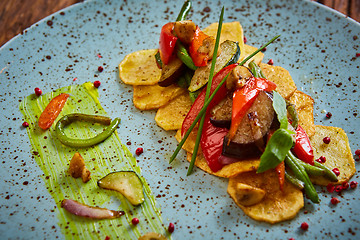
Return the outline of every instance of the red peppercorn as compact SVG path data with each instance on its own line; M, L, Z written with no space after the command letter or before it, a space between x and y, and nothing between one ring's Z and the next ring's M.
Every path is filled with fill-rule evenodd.
M101 66L99 66L98 69L99 72L101 72L105 69Z
M132 222L133 225L137 225L139 223L139 219L137 218L133 218L131 222Z
M296 240L293 238L289 238L289 240Z
M338 168L335 168L331 170L336 174L334 175L338 176L340 175L340 172Z
M275 64L274 63L273 59L270 59L267 64L271 65Z
M360 149L357 149L355 152L356 155L360 157Z
M325 137L324 139L323 137L323 141L325 144L329 144L331 140L329 137Z
M318 159L320 159L321 163L325 163L326 161L326 157L322 156Z
M346 181L342 183L342 187L344 191L345 190L349 188L349 183Z
M327 112L326 116L327 118L331 118L332 117L332 113L331 112Z
M94 87L99 88L101 84L101 82L99 81L94 81L93 85L94 83Z
M29 123L28 122L24 122L23 121L22 126L26 128L29 127Z
M334 185L330 183L330 184L327 185L327 188L328 192L332 193L333 191L334 193L335 187Z
M244 35L243 39L244 43L247 43L247 39Z
M38 96L42 95L42 90L40 88L36 87L34 90L35 94Z
M308 230L309 227L308 223L304 222L301 224L301 229L304 230Z
M143 148L139 147L140 148L137 148L135 153L137 154L135 155L139 155L138 156L143 153Z
M340 201L338 198L334 197L332 198L331 199L331 203L334 205L338 204Z
M335 187L335 192L340 193L341 193L343 189L341 185L339 185Z
M262 52L265 52L267 49L265 46L262 50Z
M356 53L356 57L360 57L360 53Z
M172 233L173 231L174 233L175 227L173 223L169 223L168 230L168 232Z
M107 236L106 235L105 240L110 240L110 238L111 237Z
M353 181L350 182L350 187L353 189L357 187L358 183L359 182Z

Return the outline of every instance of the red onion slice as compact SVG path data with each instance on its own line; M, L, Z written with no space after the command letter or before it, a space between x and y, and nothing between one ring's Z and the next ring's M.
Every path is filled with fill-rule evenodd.
M124 211L120 211L110 210L104 208L92 207L78 202L74 200L68 199L64 199L61 203L61 207L62 207L69 212L75 215L94 219L108 219L117 218L125 214Z

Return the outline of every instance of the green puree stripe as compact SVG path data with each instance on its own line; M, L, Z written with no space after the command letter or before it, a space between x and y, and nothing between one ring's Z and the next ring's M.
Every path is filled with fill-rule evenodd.
M98 92L91 82L83 84L65 87L38 97L34 94L23 99L19 106L24 118L30 125L27 130L31 145L35 153L34 158L38 165L44 173L43 178L47 189L56 202L57 207L58 223L66 239L80 238L85 239L104 239L106 235L114 239L136 239L141 235L151 231L166 235L161 216L160 210L156 205L155 199L145 179L141 178L144 186L145 202L139 206L134 207L119 193L109 190L100 189L97 185L97 180L114 171L125 170L132 170L141 176L141 169L136 165L136 160L126 146L122 144L116 131L102 143L90 148L71 148L60 143L56 137L54 128L56 121L51 128L45 131L41 130L37 124L39 116L51 99L61 93L70 93L69 98L57 120L66 114L78 112L88 114L107 115L98 99ZM61 208L60 203L65 198L73 199L85 204L116 210L123 210L126 214L120 218L109 220L94 220L72 215ZM68 174L69 162L76 151L83 156L86 166L91 171L91 180L84 184L80 178L75 179ZM69 137L88 138L102 131L104 126L97 124L74 122L64 130ZM140 223L135 227L130 223L133 217L140 218Z

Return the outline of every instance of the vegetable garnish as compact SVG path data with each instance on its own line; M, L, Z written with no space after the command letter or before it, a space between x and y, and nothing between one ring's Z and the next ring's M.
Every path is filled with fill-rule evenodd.
M209 78L206 90L205 99L203 100L207 101L209 99L211 88L214 72L216 61L217 53L219 45L221 31L223 19L224 10L224 6L221 11L217 33L216 41L215 43L214 52L211 64L210 75L209 73ZM197 134L196 141L193 152L193 154L188 170L187 175L190 175L192 172L196 158L200 142L205 119L205 115L202 115L199 125Z
M104 208L92 207L78 202L74 200L68 199L64 199L61 203L61 207L73 214L78 216L85 217L93 219L110 219L117 218L125 214L125 212L124 211L120 211L110 210Z
M52 99L46 107L40 116L38 122L39 127L44 130L50 128L53 123L60 113L66 102L70 94L62 93Z
M171 157L169 163L170 163L174 160L184 144L186 140L197 123L200 119L205 113L207 108L217 92L225 82L227 77L227 76L223 78L223 79L212 93L207 101L205 101L203 106L194 120L190 126L187 130L182 139L179 143L177 147ZM237 65L243 65L254 56L258 53L264 48L271 44L273 42L278 38L281 36L277 35L259 48L252 53Z
M144 196L143 189L141 181L136 173L132 171L119 171L110 173L109 174L97 181L98 186L105 189L114 190L122 194L125 198L129 200L130 203L134 205L138 205L144 202Z
M57 123L55 128L58 139L65 145L72 147L89 147L97 144L103 141L109 137L114 131L117 127L120 122L120 118L116 118L112 120L108 117L93 115L75 113L66 115L60 119ZM76 139L68 137L64 132L64 127L75 121L84 121L98 123L103 124L108 126L105 130L94 137L86 139Z

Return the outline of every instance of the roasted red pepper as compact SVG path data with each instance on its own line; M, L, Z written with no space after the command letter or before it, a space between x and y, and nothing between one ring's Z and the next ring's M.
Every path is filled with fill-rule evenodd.
M196 67L206 66L208 62L210 59L209 55L207 53L203 53L199 51L199 48L203 45L203 41L207 38L209 37L209 36L202 32L198 26L197 26L195 31L193 39L190 44L189 49L189 53Z
M174 24L175 23L171 22L164 25L161 30L159 44L160 57L163 64L167 65L171 59L172 56L174 51L177 38L173 33Z
M182 136L184 135L191 125L199 113L202 108L203 107L206 93L206 89L204 88L198 96L192 106L184 120L182 124L182 128L181 130ZM237 66L239 64L233 64L226 67L221 70L213 77L212 84L210 92L211 95L213 92L226 75L231 72L231 70ZM213 104L219 101L226 95L227 91L227 90L224 83L215 96L213 100L210 104L207 109L210 109L217 104Z
M296 130L296 137L295 144L293 150L293 151L298 158L303 161L311 165L314 165L314 159L313 148L312 148L310 140L307 134L303 128L299 125L298 126Z
M70 95L66 93L62 93L52 99L46 107L40 116L38 122L39 127L44 130L45 130L51 127L51 126L62 110L67 100Z
M230 140L234 137L239 126L244 116L247 111L252 105L258 95L262 90L267 91L271 91L276 89L276 84L266 79L262 78L256 78L252 77L247 81L245 86L236 90L233 95L232 115L232 119L229 134L229 138Z
M201 140L200 142L203 154L206 160L208 165L212 171L217 172L222 168L223 164L219 163L218 159L221 155L222 150L223 138L227 133L229 129L214 127L210 122L208 113L206 114ZM204 88L195 101L183 122L182 127L182 135L184 135L199 113L203 106L206 92ZM215 89L228 73L230 73L232 69L236 67L239 64L233 64L219 71L214 77L212 81L211 90L211 94ZM207 110L211 109L215 105L226 96L227 90L224 83L217 93L208 107Z

